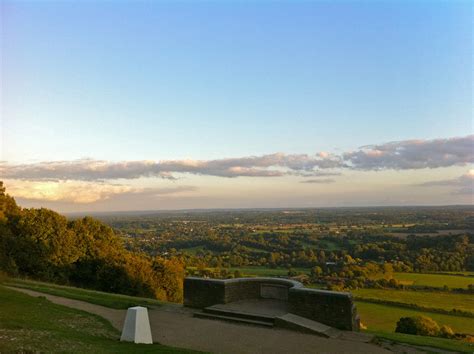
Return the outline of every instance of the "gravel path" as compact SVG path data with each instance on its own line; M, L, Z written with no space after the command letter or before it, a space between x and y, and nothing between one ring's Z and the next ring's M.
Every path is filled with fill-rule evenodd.
M219 321L202 319L192 317L192 311L184 307L173 305L166 305L157 309L149 310L149 314L153 337L154 341L166 345L215 353L238 354L263 353L267 354L308 353L362 353L366 354L377 353L389 353L391 352L376 345L347 340L322 338L314 335L300 333L282 329L257 327ZM56 296L20 288L10 288L32 296L43 296L52 302L96 314L108 320L116 328L121 331L126 311L113 309L76 300Z

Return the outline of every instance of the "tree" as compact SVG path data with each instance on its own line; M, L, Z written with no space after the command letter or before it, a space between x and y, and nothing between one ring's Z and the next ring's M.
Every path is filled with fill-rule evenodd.
M455 333L454 332L449 326L445 325L444 325L442 326L441 326L439 334L440 337L449 338L453 338L455 337Z
M21 272L28 275L38 275L46 279L53 279L55 274L64 273L67 266L74 262L80 257L80 253L76 239L73 231L69 229L67 219L63 216L53 211L42 208L40 209L24 209L15 231L15 241L13 245L13 257Z
M312 277L316 277L316 278L321 276L323 273L323 271L321 267L320 266L316 266L311 269L311 275Z
M413 317L402 317L397 323L395 332L402 333L417 335L432 336L438 336L440 332L440 328L438 324L432 319L428 317L424 316L417 316Z

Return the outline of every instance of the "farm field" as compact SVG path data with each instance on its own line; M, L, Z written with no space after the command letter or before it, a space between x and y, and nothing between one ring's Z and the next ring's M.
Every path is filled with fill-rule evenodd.
M369 331L394 332L395 330L397 321L402 317L411 316L419 316L421 315L430 317L441 325L448 325L456 332L474 334L474 321L472 318L448 315L404 308L400 307L377 304L361 301L356 301L357 309L361 319L361 322L366 326Z
M236 267L228 268L228 271L232 273L236 271L236 270L240 271L243 276L250 277L254 276L261 277L265 277L288 276L288 268L272 268L255 266L255 267L249 266L251 267ZM293 271L304 273L308 273L311 271L306 268L292 268ZM188 270L195 270L197 267L187 267ZM215 268L213 268L205 268L211 270Z
M407 285L441 287L446 286L450 288L467 288L469 284L474 284L474 277L466 276L439 274L408 273L394 273L394 277L398 280L402 281Z
M449 310L457 309L474 313L474 296L467 294L461 294L445 292L433 292L401 290L371 289L358 289L350 291L358 298L392 301L409 304L415 304L422 307L431 308L436 308L451 311Z
M279 268L257 267L237 267L235 268L230 268L231 271L239 270L244 276L259 276L263 277L268 276L288 276L288 269L284 268ZM305 268L293 268L291 269L297 272L308 273L311 271Z

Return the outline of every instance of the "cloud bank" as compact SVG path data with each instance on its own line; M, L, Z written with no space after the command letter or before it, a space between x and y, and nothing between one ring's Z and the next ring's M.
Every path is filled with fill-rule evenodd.
M321 170L341 170L346 169L369 170L400 170L462 166L474 163L474 134L470 136L428 140L411 140L364 146L355 151L346 152L339 155L322 152L313 155L305 154L291 154L277 153L259 156L205 160L124 161L120 162L86 159L67 161L55 161L26 164L10 164L6 162L0 162L0 175L6 179L38 181L99 181L125 179L135 179L143 177L153 177L167 179L177 179L176 174L188 174L214 176L231 178L240 177L277 177L291 175L306 177L332 175L338 173Z
M402 170L411 169L434 168L467 165L465 164L474 163L474 135L470 135L465 137L458 137L446 139L422 140L410 140L374 145L365 146L356 151L343 154L343 160L356 169L369 170L378 170L387 169Z
M277 153L269 155L211 160L169 160L156 162L152 161L136 161L114 162L86 159L71 161L45 162L13 165L4 163L0 165L0 173L4 178L30 180L74 180L83 181L129 179L134 179L142 177L155 177L169 179L175 179L174 174L179 173L225 177L276 177L291 174L299 174L312 175L315 168L322 169L342 167L342 163L339 157L323 153L310 156L305 154L291 155Z
M121 195L134 196L138 198L145 196L147 197L155 197L181 195L187 192L192 192L198 189L192 186L183 186L156 188L139 188L125 185L90 182L64 181L52 182L54 181L42 181L36 182L24 181L20 181L9 186L8 191L13 195L24 200L33 201L66 202L84 204L93 203L98 201L105 200Z
M418 186L422 186L426 187L431 186L440 186L455 187L454 194L465 195L473 195L474 191L474 170L470 170L468 173L461 176L457 178L445 180L433 181L426 182L418 185Z

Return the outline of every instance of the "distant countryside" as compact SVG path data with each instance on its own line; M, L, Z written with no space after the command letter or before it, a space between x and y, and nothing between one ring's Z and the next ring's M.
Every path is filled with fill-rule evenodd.
M250 276L267 276L288 277L299 280L311 287L334 290L351 291L356 299L362 323L369 331L394 332L399 317L424 314L459 332L474 335L474 220L474 207L351 208L284 210L218 211L99 216L102 221L110 225L123 239L127 248L134 251L167 258L177 257L183 261L188 275L222 278Z

